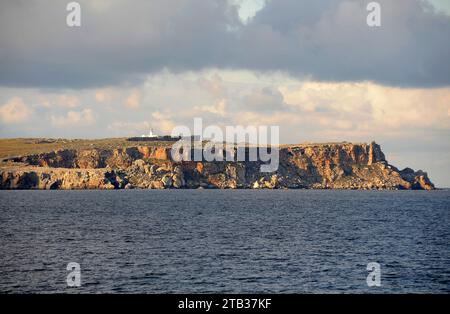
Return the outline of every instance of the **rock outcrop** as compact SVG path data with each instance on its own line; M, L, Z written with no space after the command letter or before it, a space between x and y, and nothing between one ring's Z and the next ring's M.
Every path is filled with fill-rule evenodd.
M2 162L0 169L0 189L130 189L134 188L151 189L213 188L226 189L246 188L251 189L284 189L301 188L324 189L417 189L430 190L434 188L426 173L420 170L416 172L409 168L400 170L388 163L379 145L373 142L369 144L354 144L343 143L291 145L279 149L279 166L277 171L270 173L260 172L261 161L225 161L221 162L193 161L176 162L171 159L170 147L146 146L129 147L121 149L98 149L94 148L81 150L67 149L7 159Z

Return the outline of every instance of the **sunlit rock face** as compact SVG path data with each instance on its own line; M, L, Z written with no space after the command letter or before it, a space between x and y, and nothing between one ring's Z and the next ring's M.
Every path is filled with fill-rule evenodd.
M321 189L415 189L430 190L435 188L425 172L407 168L401 171L387 162L379 145L374 142L367 144L344 143L334 143L290 145L279 148L279 167L275 172L265 173L260 171L261 161L190 161L176 162L172 160L169 147L143 146L109 149L67 149L32 155L12 158L3 161L0 170L0 189L130 189L134 188L151 189L183 188L256 189L293 189L298 188Z

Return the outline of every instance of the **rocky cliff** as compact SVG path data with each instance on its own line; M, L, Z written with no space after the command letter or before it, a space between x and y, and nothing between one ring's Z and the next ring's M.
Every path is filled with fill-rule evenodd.
M60 149L55 151L3 159L0 169L0 189L123 189L133 188L154 189L177 188L241 188L266 189L291 188L336 189L434 189L434 185L429 180L426 172L420 171L416 172L409 168L400 170L388 163L379 145L373 142L369 144L354 144L343 143L291 145L280 148L279 155L279 166L277 172L267 173L260 172L260 161L233 162L217 162L195 161L173 162L170 153L170 147L137 145L133 147L107 149L94 147L87 149Z

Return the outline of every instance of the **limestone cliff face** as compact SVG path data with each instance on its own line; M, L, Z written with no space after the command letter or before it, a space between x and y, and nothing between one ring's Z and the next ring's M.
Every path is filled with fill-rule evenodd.
M278 171L271 173L260 173L261 162L196 162L192 161L175 162L171 159L169 147L141 146L119 149L62 150L4 160L0 168L0 189L107 189L138 188L153 189L176 188L252 188L257 189L262 188L275 189L280 188L351 189L435 189L425 172L407 168L401 171L387 163L379 145L373 142L369 144L336 143L322 144L292 145L280 149Z

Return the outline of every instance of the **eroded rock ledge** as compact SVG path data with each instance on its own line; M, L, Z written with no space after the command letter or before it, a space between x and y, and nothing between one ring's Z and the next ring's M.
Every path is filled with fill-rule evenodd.
M409 168L400 170L388 163L379 145L374 142L367 144L345 143L292 145L280 148L280 162L278 170L272 173L260 173L260 162L174 162L170 157L170 147L140 146L115 149L63 149L46 153L3 159L0 169L0 189L127 189L131 188L154 189L177 188L245 188L290 189L299 188L322 189L419 189L430 190L434 188L426 173L420 170L416 172Z

